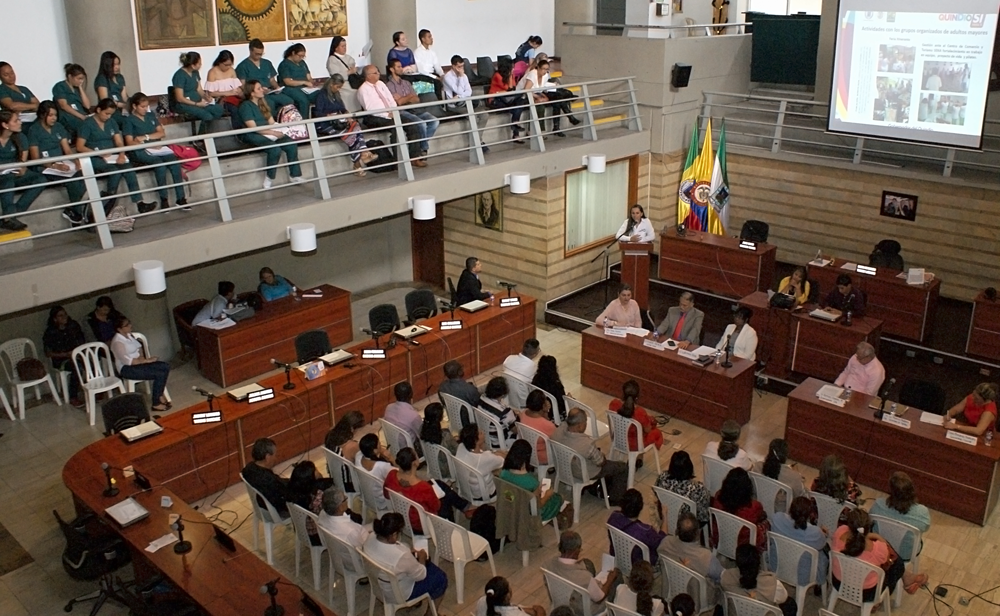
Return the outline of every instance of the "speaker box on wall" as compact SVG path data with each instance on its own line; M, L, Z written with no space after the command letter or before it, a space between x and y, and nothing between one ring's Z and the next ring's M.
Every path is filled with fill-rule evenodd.
M671 76L671 86L675 88L683 88L688 86L692 68L691 65L676 63L673 66Z

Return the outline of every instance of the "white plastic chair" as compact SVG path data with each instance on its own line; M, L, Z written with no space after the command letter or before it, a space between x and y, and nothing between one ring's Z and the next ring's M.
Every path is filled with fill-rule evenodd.
M313 545L308 532L306 520L310 518L317 527L318 516L296 504L289 502L288 506L291 522L296 538L295 547L296 579L300 573L301 546L309 547L312 568L314 589L320 590L322 554L326 549L323 545L317 546Z
M543 574L551 606L571 606L578 605L580 609L573 611L584 616L597 616L606 612L602 611L596 613L592 611L590 595L587 589L572 582L544 568L539 568ZM575 595L577 602L572 602Z
M611 429L611 457L621 456L627 461L629 469L627 487L633 488L636 469L636 460L640 454L645 454L650 452L656 464L657 476L661 473L661 468L658 453L654 445L644 445L642 426L636 421L609 410L607 416ZM628 434L630 429L634 429L636 434L638 451L632 451L629 446Z
M432 532L427 518L429 514L423 508L420 504L393 490L387 490L393 511L402 515L404 522L404 534L411 538L411 546L414 535L421 535L430 538ZM420 521L422 532L418 533L413 529L411 519L409 514L411 510L416 510Z
M769 531L768 536L769 546L768 551L769 557L775 566L771 567L777 578L782 582L795 588L795 594L798 616L802 616L807 591L814 586L820 586L824 600L827 596L826 580L818 579L818 565L820 556L818 550L792 539ZM808 558L808 574L804 584L799 575L800 562L804 555Z
M831 611L821 608L818 611L818 616L838 616L838 615Z
M579 523L579 515L581 508L581 500L583 488L593 483L586 474L587 465L583 456L567 446L555 441L550 441L555 455L556 478L559 483L567 485L572 489L574 512L574 523ZM603 490L605 506L610 509L605 479L603 477L599 480ZM574 464L578 470L574 473Z
M437 565L441 557L453 563L455 572L455 586L458 605L464 603L465 568L468 563L476 561L483 553L487 554L492 575L496 577L496 569L489 543L485 538L469 531L459 525L433 514L427 514L433 532L435 548L433 562Z
M579 408L587 414L588 418L588 432L593 439L598 440L610 434L610 428L607 423L599 420L595 411L590 407L575 399L568 396L564 396L567 413L573 408Z
M114 374L110 364L112 360L110 350L104 342L93 342L81 345L75 348L72 353L72 362L77 372L81 387L86 393L86 408L89 415L89 422L91 426L95 425L96 411L96 395L117 389L121 393L127 393L124 382Z
M346 616L356 616L356 595L357 583L361 580L367 578L361 554L355 547L343 541L322 527L318 527L321 541L326 548L329 558L328 605L332 606L334 599L335 573L340 573L344 580L348 610Z
M745 596L730 592L725 592L725 613L729 616L782 616L781 610L776 606Z
M558 402L555 396L543 389L529 383L528 386L528 394L535 390L541 391L545 396L548 399L553 417L553 423L557 426L565 419L560 416Z
M135 380L122 378L128 392L135 392L136 387L140 384L143 384L149 394L152 395L152 381L148 380ZM148 341L142 333L133 332L133 337L140 342L142 349L143 357L147 358L151 357ZM170 403L171 397L166 387L164 387L163 395ZM159 400L152 400L153 405L159 404Z
M698 614L714 610L715 604L708 601L708 593L709 583L706 577L701 575L678 562L668 558L660 558L663 568L663 573L661 577L662 589L660 594L664 597L672 597L682 593L688 593L695 600L695 609ZM692 582L695 592L690 592Z
M417 451L411 436L405 429L388 421L384 417L379 420L385 438L386 444L393 456L397 455L401 449L408 447ZM402 441L403 445L399 446Z
M919 573L919 557L918 553L922 544L922 533L915 527L904 522L883 516L871 515L874 526L873 530L883 537L897 552L902 560L909 563L913 574ZM896 608L901 605L903 590L902 578L897 581L896 588L892 589ZM905 544L907 535L911 537L911 541ZM904 543L908 549L901 549Z
M474 411L475 420L479 428L480 432L486 435L485 441L487 446L492 450L506 451L508 447L506 443L504 427L501 421L491 413L482 409L476 408ZM493 446L493 435L496 435L497 446Z
M369 616L373 614L376 600L382 601L384 608L384 616L393 616L398 609L414 606L427 599L430 616L437 616L436 606L428 593L409 599L403 595L399 585L398 576L380 564L371 559L366 553L360 552L366 574L370 582L370 595Z
M891 610L889 598L889 589L884 587L884 572L881 568L838 552L831 551L831 573L835 562L839 562L841 573L840 589L831 585L831 590L827 608L831 612L839 599L860 608L862 616L870 616L875 604L882 600L887 616L891 616ZM875 600L870 602L864 602L863 597L866 576L874 572L877 576Z
M15 338L0 345L0 363L11 386L12 396L19 411L20 420L25 420L25 390L32 388L36 400L41 400L41 385L48 385L55 404L61 406L63 403L57 391L56 386L50 374L46 370L45 377L29 381L22 381L17 373L16 366L22 359L29 358L39 359L34 342L28 338Z
M708 456L702 453L704 484L710 495L714 495L719 491L726 476L734 466L717 458Z
M717 545L713 547L713 552L724 556L732 560L736 560L736 549L739 544L739 535L741 530L745 528L749 530L749 545L757 546L757 526L739 517L715 508L709 508L710 524L717 529Z
M369 512L374 510L376 518L381 518L383 515L392 511L391 504L384 496L384 482L373 475L363 468L355 467L358 484L362 497L363 503L363 523L368 524L371 520L369 517Z
M792 490L788 485L756 472L750 472L749 474L755 489L757 500L761 502L765 510L769 515L780 511L787 512L793 498L793 494ZM779 494L783 494L785 506L780 510L777 505Z
M521 379L510 374L505 373L501 376L507 381L508 391L507 399L508 403L511 408L522 409L526 407L526 398L531 386L530 382Z
M328 471L329 475L334 481L336 487L346 495L348 499L348 503L353 503L354 499L360 494L359 482L357 478L357 470L353 463L337 453L325 447L321 447L326 458ZM354 490L347 490L347 479Z
M816 492L810 491L808 494L816 503L818 514L817 524L822 528L826 528L831 539L838 525L838 521L842 512L845 508L852 510L857 508L855 505L847 501L840 502L829 496Z
M666 489L656 486L651 487L658 499L665 509L668 520L668 532L672 534L676 533L678 519L685 506L691 514L697 515L697 504L691 499ZM702 527L702 535L707 539L707 534L708 525ZM706 539L705 543L707 546L708 542Z
M4 390L0 387L0 404L2 404L8 416L11 421L15 421L15 416L12 410Z
M639 548L643 560L650 562L650 556L648 546L621 530L614 527L609 524L606 524L610 539L610 543L613 548L615 561L616 566L622 574L623 579L627 579L630 574L632 567L632 556L634 549Z
M451 483L457 481L457 476L453 459L451 452L443 446L422 441L422 445L428 474L431 478ZM444 461L444 465L442 468L442 461Z
M461 418L461 413L462 409L466 409L466 415L469 422L475 422L475 418L472 409L474 408L464 401L452 395L440 392L438 392L439 397L444 405L449 424L449 428L454 432L460 431L463 426Z
M495 495L487 494L487 488L488 482L485 474L456 457L452 457L458 481L459 492L462 497L471 502L477 504L491 503L495 502ZM479 489L473 487L474 483Z
M549 439L544 433L522 423L518 424L518 432L519 438L526 440L531 446L531 463L536 469L536 473L540 481L547 476L548 470L554 463L554 456L551 443ZM538 450L538 443L541 442L546 452L546 457L547 463L543 464L539 461Z
M273 527L278 526L287 527L291 522L290 518L282 518L272 504L241 475L241 479L246 487L253 512L254 551L259 550L259 526L263 523L264 530L266 561L269 565L273 565Z
M610 612L610 616L641 616L636 612L632 611L619 605L610 602L606 602L606 606Z
M498 498L503 498L502 494L504 490L518 490L531 497L529 505L529 510L532 516L538 516L538 500L536 496L524 489L499 477L494 479L496 485L498 490ZM560 537L560 531L558 523L558 516L555 516L543 524L551 524L554 530L557 544ZM522 550L522 567L528 567L530 555L530 550ZM507 540L506 536L500 538L500 552L503 551Z

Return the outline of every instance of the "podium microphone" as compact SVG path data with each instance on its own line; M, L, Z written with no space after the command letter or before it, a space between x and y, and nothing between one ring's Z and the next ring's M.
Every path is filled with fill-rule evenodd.
M884 414L884 409L888 399L889 394L896 381L896 378L891 378L885 388L880 393L881 400L878 408L873 415L874 418L881 420Z
M184 554L190 552L192 548L191 542L184 540L183 536L184 526L181 517L178 517L177 521L171 525L172 529L177 531L179 541L174 545L173 550L176 554Z
M108 498L113 497L119 494L119 489L114 485L114 481L111 476L111 466L105 462L100 465L106 475L107 487L103 492L103 496Z
M286 377L286 382L283 386L283 389L288 390L295 389L295 385L291 382L290 373L292 365L284 363L273 358L269 361L274 365L284 368Z
M280 578L276 578L275 580L265 583L260 589L260 594L270 596L271 605L265 609L264 616L283 616L284 612L284 607L276 604L277 584Z

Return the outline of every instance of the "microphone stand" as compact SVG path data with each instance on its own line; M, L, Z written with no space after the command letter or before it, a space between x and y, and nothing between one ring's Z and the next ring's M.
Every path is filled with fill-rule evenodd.
M725 347L726 354L725 355L725 361L720 364L724 368L731 368L733 365L730 359L730 344L732 336L731 334L727 339Z
M277 605L276 600L277 590L276 583L270 583L266 585L267 593L270 597L271 605L265 609L264 616L283 616L285 607Z
M590 262L591 263L602 257L604 258L604 270L605 274L604 283L604 307L609 303L609 287L608 283L610 279L609 260L609 251L610 247L617 243L625 235L624 233L616 237L603 249L603 251L593 258ZM625 233L628 233L630 229L627 228Z
M176 554L184 554L190 552L192 548L191 542L184 540L183 536L184 526L181 518L179 517L174 526L178 533L179 541L174 545L173 550Z
M104 471L106 476L107 484L107 488L103 492L103 496L108 498L113 497L119 494L119 489L115 486L111 476L111 467L105 463L104 467Z

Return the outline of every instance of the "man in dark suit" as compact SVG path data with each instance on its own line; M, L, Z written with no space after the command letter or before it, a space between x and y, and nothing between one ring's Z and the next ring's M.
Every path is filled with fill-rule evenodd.
M680 295L679 305L669 309L666 317L657 328L660 335L664 335L675 340L678 344L679 348L686 349L692 346L696 347L699 345L704 313L694 307L694 296L689 292L685 292Z
M485 300L491 297L493 293L482 291L482 284L478 277L481 270L481 263L476 256L466 258L466 267L462 272L460 276L456 291L456 301L459 306L474 300Z

